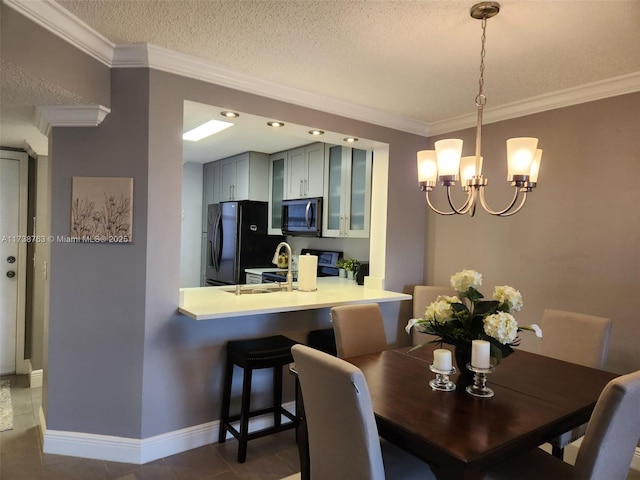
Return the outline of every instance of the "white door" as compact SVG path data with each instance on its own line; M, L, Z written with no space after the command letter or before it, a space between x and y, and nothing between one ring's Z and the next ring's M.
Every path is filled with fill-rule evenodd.
M1 158L0 163L0 319L0 374L15 373L16 367L17 300L18 296L18 285L19 245L22 240L19 235L20 175L20 160Z

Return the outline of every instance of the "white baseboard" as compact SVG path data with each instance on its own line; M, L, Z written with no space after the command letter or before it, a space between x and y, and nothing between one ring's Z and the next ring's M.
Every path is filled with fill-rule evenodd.
M43 445L44 443L44 435L46 431L46 419L43 408L41 405L38 412L39 416L39 420L41 439Z
M631 469L638 471L640 471L640 447L637 447L635 451L634 457L633 457L631 465Z
M46 453L135 464L142 464L209 444L217 442L219 431L219 420L143 439L135 439L104 435L48 430L44 425L44 416L41 409L41 424L43 432L43 451ZM266 415L255 417L250 420L250 432L267 427L272 424L272 415ZM295 407L294 401L282 405L293 414Z
M44 370L41 369L37 370L31 370L29 378L30 388L37 388L42 387L43 383L43 371Z

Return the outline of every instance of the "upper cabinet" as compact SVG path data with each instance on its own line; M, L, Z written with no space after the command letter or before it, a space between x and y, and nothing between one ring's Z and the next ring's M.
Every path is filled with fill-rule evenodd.
M287 168L288 152L279 152L270 156L269 183L269 206L268 233L271 235L281 235L282 217L282 209L281 207L285 192L285 186L287 175Z
M267 154L255 152L245 152L245 153L225 159L219 161L219 171L220 191L219 202L230 201L253 200L260 201L268 201L268 185L265 179L268 178L269 170L269 157Z
M287 199L294 199L306 197L319 197L323 196L324 190L324 175L325 147L324 143L316 143L298 148L287 152L287 163L285 197Z
M323 236L330 237L341 237L364 238L369 237L371 201L372 152L364 150L339 146L327 146L327 156L325 164L325 184L324 195L325 201L323 219Z
M220 202L220 189L219 162L211 162L203 165L203 203L202 226L202 231L207 232L207 206L211 204L216 204Z

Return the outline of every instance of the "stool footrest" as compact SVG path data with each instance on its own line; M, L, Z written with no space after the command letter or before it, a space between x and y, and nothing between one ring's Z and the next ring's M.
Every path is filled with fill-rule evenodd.
M291 429L297 427L298 420L295 416L285 409L281 407L271 407L249 413L249 418L277 411L291 421L280 425L267 427L247 434L247 440L258 438L275 433ZM236 439L240 440L240 432L230 423L240 421L240 415L235 415L231 417L230 416L228 421L224 423L224 426L228 432L232 434Z
M284 408L280 406L274 407L268 407L260 410L254 411L249 413L248 417L250 418L258 416L272 413L277 412L284 416L293 422L297 422L298 420L296 416ZM241 415L239 414L237 415L229 416L227 422L226 420L225 425L229 425L230 423L239 421L241 419Z

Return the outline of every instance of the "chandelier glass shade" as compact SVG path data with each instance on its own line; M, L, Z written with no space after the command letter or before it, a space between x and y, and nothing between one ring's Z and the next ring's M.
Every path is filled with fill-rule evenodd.
M510 204L501 210L493 210L487 204L483 193L488 181L482 174L483 159L481 151L483 109L486 103L484 92L484 63L487 19L499 14L500 5L496 2L481 2L472 7L470 13L472 17L482 21L482 40L479 86L479 91L476 97L477 115L476 142L475 156L462 156L463 141L459 139L445 139L434 142L435 150L422 150L417 153L418 180L421 190L425 192L426 200L430 208L437 213L443 215L466 214L474 215L478 203L490 214L503 217L515 214L524 206L528 195L536 186L543 151L537 148L538 139L530 137L511 138L507 140L507 180L514 189L514 195ZM432 204L429 194L439 183L446 188L449 210L439 210ZM468 195L462 206L455 206L451 196L451 187L460 182L463 190Z

